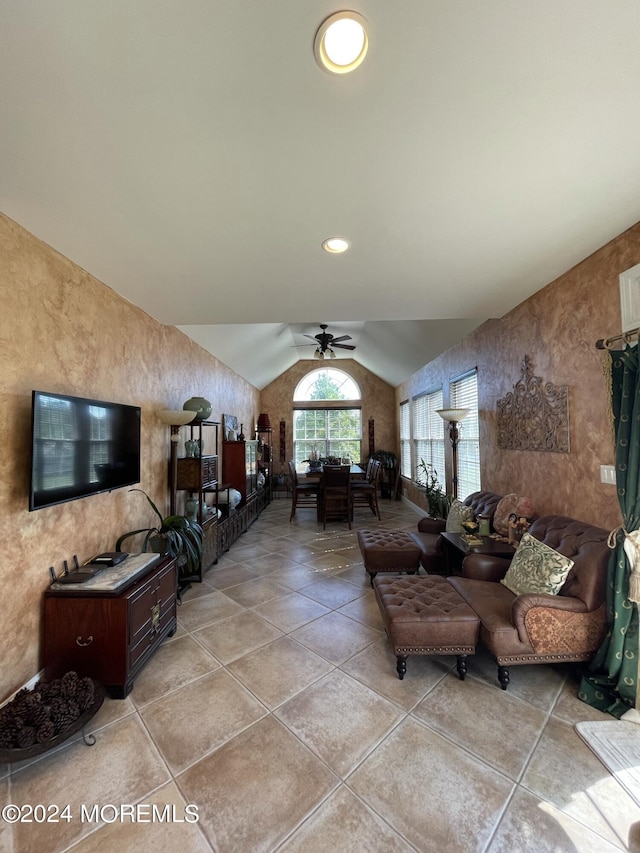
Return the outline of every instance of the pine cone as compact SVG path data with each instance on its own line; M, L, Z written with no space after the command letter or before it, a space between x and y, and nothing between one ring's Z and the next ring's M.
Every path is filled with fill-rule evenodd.
M62 729L73 723L80 715L80 709L78 703L74 700L68 700L62 707L59 714L59 721L57 725L58 730Z
M38 728L35 735L36 739L39 743L43 743L51 739L55 734L55 727L53 723L49 720L47 720Z
M40 704L31 716L31 720L33 725L37 728L45 722L50 720L50 706L46 705Z
M68 698L74 697L78 686L78 677L77 673L73 671L69 671L61 678L61 689L62 695Z
M89 693L92 701L93 701L95 690L95 685L93 679L89 677L86 677L80 680L81 687Z
M36 730L30 726L25 726L18 731L16 741L19 748L26 748L31 746L35 743L36 735Z
M12 701L13 702L18 702L22 701L25 697L29 695L31 691L27 687L23 687L17 692Z
M50 700L50 718L56 725L64 722L66 714L66 702L62 699L58 697L55 697Z
M46 692L47 698L50 699L61 696L61 684L59 679L55 679L49 683Z
M8 728L0 729L0 749L10 749L13 745L13 732Z
M3 729L7 726L12 725L14 716L14 712L10 706L6 706L0 709L0 729Z

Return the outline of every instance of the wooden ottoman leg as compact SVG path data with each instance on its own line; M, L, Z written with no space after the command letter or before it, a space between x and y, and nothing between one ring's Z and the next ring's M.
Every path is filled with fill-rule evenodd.
M370 572L370 584L373 589L374 584L373 581L377 574L377 572Z
M509 671L508 667L498 666L498 679L501 686L503 690L506 690L510 680Z
M407 655L397 655L397 667L396 667L399 678L401 681L406 673L406 667Z
M467 667L466 662L467 654L457 655L457 670L460 680L464 680L467 672Z

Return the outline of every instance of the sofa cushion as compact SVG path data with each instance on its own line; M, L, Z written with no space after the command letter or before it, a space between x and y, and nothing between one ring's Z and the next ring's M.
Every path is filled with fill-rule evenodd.
M446 521L445 531L449 533L464 533L463 522L473 520L473 508L464 504L456 498L451 505Z
M516 551L506 575L500 582L517 595L525 593L546 594L556 595L563 585L573 565L573 561L533 537L529 533L525 533Z
M503 497L498 504L495 510L493 521L493 525L496 532L506 537L509 532L509 516L516 513L516 508L518 501L518 494L512 493Z

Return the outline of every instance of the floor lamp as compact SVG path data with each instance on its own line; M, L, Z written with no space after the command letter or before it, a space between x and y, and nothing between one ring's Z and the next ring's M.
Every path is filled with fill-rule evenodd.
M440 409L436 411L444 421L448 422L449 426L449 435L452 447L452 493L454 499L458 497L458 475L457 452L459 438L458 423L469 415L470 409Z
M196 415L196 411L186 410L159 410L156 414L162 422L171 427L170 464L169 472L170 490L170 514L174 515L176 511L176 499L177 465L177 456L180 427L193 421Z

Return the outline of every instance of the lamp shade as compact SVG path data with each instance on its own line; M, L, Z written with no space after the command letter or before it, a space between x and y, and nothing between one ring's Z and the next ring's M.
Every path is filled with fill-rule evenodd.
M450 422L459 422L468 416L471 410L467 409L438 409L437 412L443 420Z
M167 425L178 426L184 425L191 422L196 417L196 412L188 410L159 410L156 413L160 420Z

